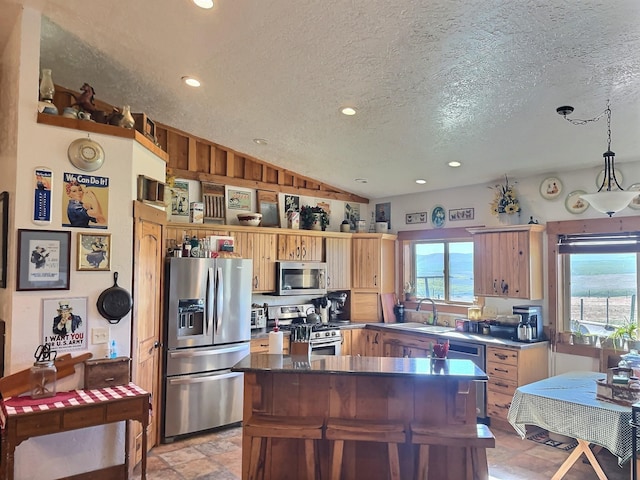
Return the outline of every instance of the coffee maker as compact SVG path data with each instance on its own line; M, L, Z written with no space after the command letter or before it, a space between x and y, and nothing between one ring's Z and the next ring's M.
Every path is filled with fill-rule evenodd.
M520 325L529 326L530 332L526 341L536 342L544 339L542 312L542 307L535 305L517 305L513 307L513 314L520 315L522 319Z
M344 309L347 297L347 292L331 292L326 296L329 302L330 308L330 322L339 322L346 321L348 320L343 318L343 309Z

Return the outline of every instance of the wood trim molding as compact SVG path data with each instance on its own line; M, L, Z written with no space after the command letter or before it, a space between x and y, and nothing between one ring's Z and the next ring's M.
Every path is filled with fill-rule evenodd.
M569 234L635 232L640 231L640 216L578 220L549 222L546 224L547 242L547 268L549 335L551 343L562 353L570 353L587 356L589 352L578 351L575 347L559 343L558 338L558 332L562 331L558 324L560 316L561 300L558 296L558 282L561 265L557 245L559 236Z

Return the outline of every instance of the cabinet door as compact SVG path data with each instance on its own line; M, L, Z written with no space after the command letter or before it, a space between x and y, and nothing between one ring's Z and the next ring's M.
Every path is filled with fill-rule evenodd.
M323 261L323 237L317 236L309 236L301 235L298 240L300 247L300 261Z
M301 257L300 235L278 235L278 239L277 256L278 260L293 261L300 261Z
M345 356L352 355L351 350L352 352L352 330L348 329L343 329L340 331L342 338L341 355Z
M377 289L380 285L380 240L377 238L354 238L352 242L352 288L359 289Z
M351 322L380 322L382 319L381 313L380 296L377 292L363 291L359 291L351 290Z
M511 298L528 298L530 289L529 282L529 249L528 232L505 232L501 237L501 249L505 254L502 266L507 286L507 295Z
M253 292L271 292L275 291L276 273L275 263L276 253L276 239L275 235L269 234L253 233L253 249L253 273L254 277L253 284Z
M326 238L325 243L325 259L327 266L327 285L329 290L347 290L351 288L351 239L347 238Z
M500 258L493 253L498 249L499 234L476 234L474 237L474 294L480 296L494 296L498 295L498 284L499 264L492 263Z
M382 349L381 332L377 331L369 330L365 329L366 343L366 356L375 357L382 357Z
M367 342L366 330L363 328L356 329L350 329L351 335L351 351L350 355L355 356L365 356L367 352L366 346Z

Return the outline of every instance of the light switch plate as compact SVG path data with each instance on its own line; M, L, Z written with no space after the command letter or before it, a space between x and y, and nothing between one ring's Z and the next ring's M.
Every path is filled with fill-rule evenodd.
M106 327L101 327L97 328L92 328L91 332L92 336L92 344L103 344L108 343L109 339L109 329Z

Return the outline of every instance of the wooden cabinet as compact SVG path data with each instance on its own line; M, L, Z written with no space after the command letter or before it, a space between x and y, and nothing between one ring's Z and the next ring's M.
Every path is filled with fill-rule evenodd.
M383 332L381 339L382 344L381 348L383 357L430 358L431 354L431 343L437 343L436 339L422 335L413 335L406 333L401 333Z
M363 328L348 329L350 337L349 355L354 356L381 356L382 351L381 346L381 332ZM344 334L346 329L341 332Z
M382 312L380 298L381 293L393 293L395 288L395 235L379 234L355 234L352 239L352 244L351 321L356 322L382 322Z
M488 297L503 297L536 300L543 299L542 235L544 230L544 225L520 225L497 228L477 228L467 229L473 234L474 248L474 295Z
M275 236L271 234L267 234L250 232L237 232L231 232L234 237L234 250L239 253L244 258L249 258L253 259L253 277L252 288L253 292L271 292L275 291L275 267L276 249Z
M327 288L330 290L349 290L351 287L351 238L337 238L329 237L325 239L325 260L327 267Z
M489 377L487 388L487 414L494 419L506 422L509 409L516 388L548 377L548 342L542 342L531 347L519 349L512 349L492 347L487 348L487 362L486 372Z
M352 351L351 347L352 341L352 329L341 329L342 342L341 349L341 356L347 356L352 355L351 351Z
M323 236L300 235L282 234L278 236L278 260L293 261L323 261Z
M263 337L251 339L250 346L250 353L268 353L269 349L269 339L267 335ZM283 354L289 354L289 336L285 334L283 341Z

